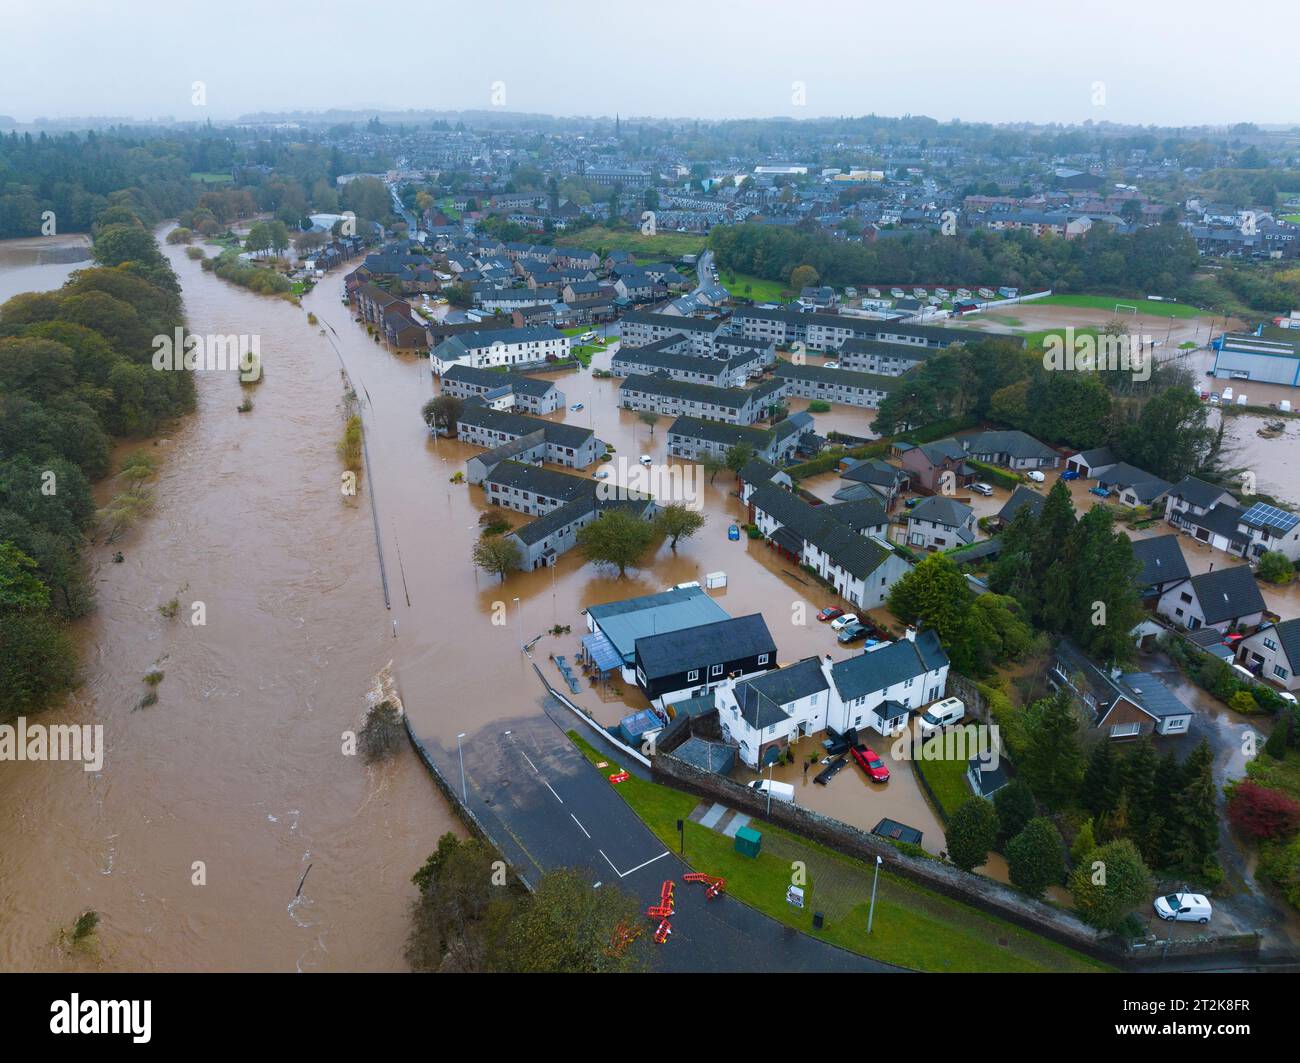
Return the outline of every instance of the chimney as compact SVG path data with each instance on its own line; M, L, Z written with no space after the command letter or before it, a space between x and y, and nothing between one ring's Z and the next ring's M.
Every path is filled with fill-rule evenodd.
M909 641L915 642L917 631L915 627L909 625L905 631L905 638Z

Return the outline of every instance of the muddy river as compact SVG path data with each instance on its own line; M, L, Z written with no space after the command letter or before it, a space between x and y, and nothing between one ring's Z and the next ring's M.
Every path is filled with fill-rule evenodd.
M342 389L337 361L296 307L227 285L167 247L182 282L192 332L258 334L268 371L249 414L237 413L241 387L230 374L199 373L199 410L148 449L160 458L154 514L117 544L88 550L98 583L99 609L75 629L82 656L82 688L41 721L103 724L107 752L103 771L90 774L74 764L6 763L0 780L0 969L401 970L410 874L455 821L411 751L373 769L342 753L341 734L358 725L374 678L394 653L375 558L374 534L368 506L340 502L336 450ZM74 266L20 265L0 252L0 292L56 287ZM86 953L61 949L58 935L88 908L101 913L98 948ZM164 671L157 705L137 710L144 672L156 665ZM164 620L157 607L176 596L181 604L176 620ZM206 625L190 624L195 602L204 603Z

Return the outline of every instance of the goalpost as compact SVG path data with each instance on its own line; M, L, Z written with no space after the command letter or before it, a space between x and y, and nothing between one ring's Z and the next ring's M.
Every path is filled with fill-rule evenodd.
M1136 305L1128 304L1116 303L1113 309L1114 313L1128 312L1135 316L1138 314L1138 308Z

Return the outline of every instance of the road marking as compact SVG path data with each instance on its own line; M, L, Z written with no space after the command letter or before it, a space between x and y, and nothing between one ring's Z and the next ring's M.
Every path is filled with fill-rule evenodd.
M581 823L574 814L571 813L571 817L574 821L584 833L588 839L591 839L591 835Z
M520 750L521 754L528 763L535 773L541 774L540 773L536 766L524 751Z
M671 854L666 850L658 855L632 868L625 872L621 872L602 849L597 849L612 869L621 879Z
M550 785L550 784L543 779L543 783L546 787L561 804L564 804L563 800Z

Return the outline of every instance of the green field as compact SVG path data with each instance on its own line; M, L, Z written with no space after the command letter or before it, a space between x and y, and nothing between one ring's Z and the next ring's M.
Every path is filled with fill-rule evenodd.
M756 859L736 853L732 839L687 819L699 800L692 795L632 776L617 787L618 792L661 841L676 853L681 845L675 822L685 820L685 859L692 867L727 879L726 893L782 923L839 946L888 963L921 971L998 972L1099 971L1106 966L1074 951L889 873L881 873L872 934L865 932L873 869L770 824L755 823L763 836L763 850ZM806 866L805 908L793 908L784 900L794 860ZM618 765L572 731L567 734L593 764L605 762L602 774L614 773ZM823 911L827 921L821 931L811 929L813 910Z
M602 226L592 226L571 234L560 235L556 240L557 246L573 246L593 249L602 248L607 251L624 250L635 254L675 260L684 254L697 254L704 250L707 238L699 234L661 233L651 236L644 235L638 230L612 230Z
M1171 302L1156 302L1137 297L1120 297L1105 295L1053 295L1031 301L1031 305L1054 305L1114 312L1117 304L1136 306L1141 314L1158 317L1193 318L1203 312L1196 307L1186 304Z
M226 173L203 172L191 172L190 179L202 183L227 183L233 180L232 174Z
M1294 224L1300 224L1300 213L1295 214L1280 215L1279 220Z
M731 279L733 275L725 271L720 271L720 282L727 291L739 298L748 298L758 302L783 302L787 297L788 287L780 281L772 281L741 273L734 274L734 281ZM749 291L745 290L749 285Z

